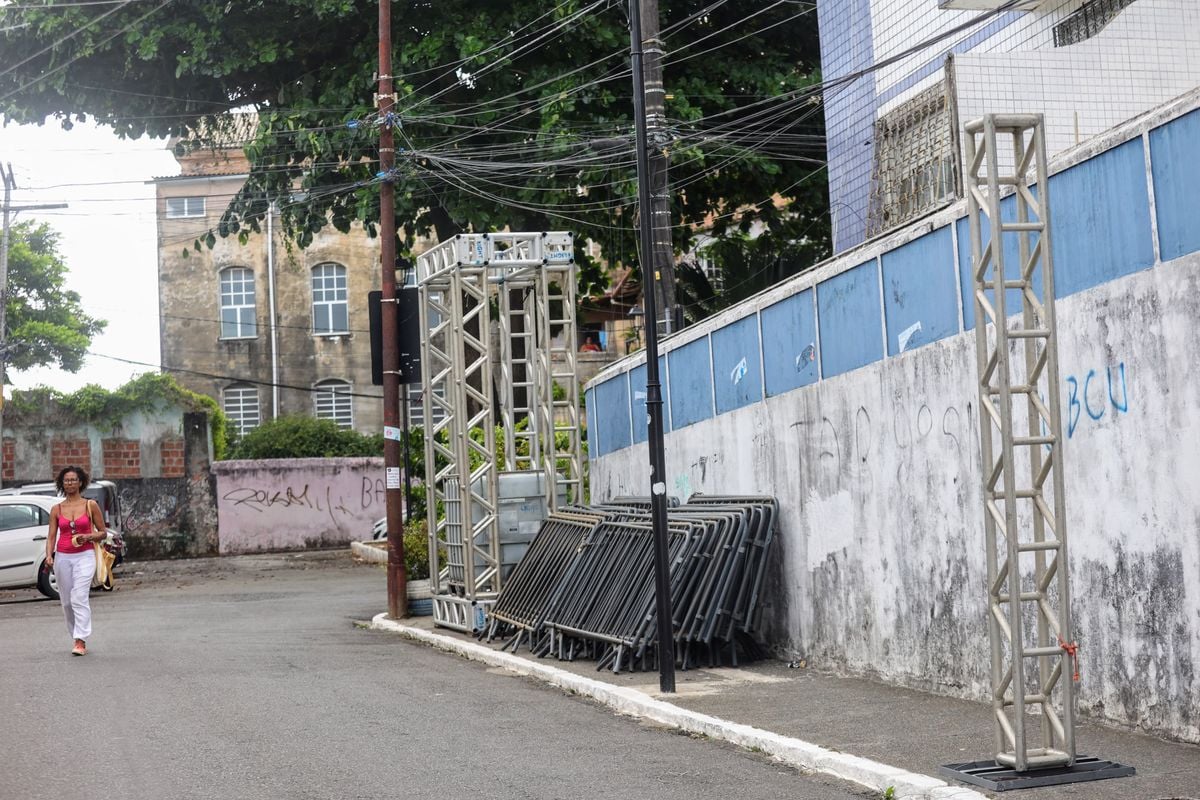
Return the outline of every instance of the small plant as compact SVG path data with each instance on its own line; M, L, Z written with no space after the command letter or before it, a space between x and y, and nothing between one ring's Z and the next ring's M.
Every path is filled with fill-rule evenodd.
M883 791L882 796L883 800L892 800L896 797L895 790L895 786L889 786Z

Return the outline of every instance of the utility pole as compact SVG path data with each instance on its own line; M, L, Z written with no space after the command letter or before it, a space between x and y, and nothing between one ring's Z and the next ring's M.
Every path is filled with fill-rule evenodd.
M655 259L650 209L652 204L647 126L647 96L643 66L640 0L630 0L631 50L639 201L641 265L646 287L644 294L645 311L648 322L646 329L646 401L648 416L648 440L651 488L651 510L654 547L654 566L656 598L657 635L660 689L664 693L675 693L675 660L669 571L662 394L658 365L656 286L663 282L660 268L663 263Z
M11 163L6 168L0 163L0 181L3 185L2 234L0 234L0 486L2 486L3 399L2 394L6 376L7 358L7 321L6 317L8 293L8 261L11 220L18 211L67 208L67 203L25 205L17 207L12 205L11 193L16 188L14 175Z
M644 256L645 261L652 263L661 276L653 285L657 307L662 310L665 321L665 332L669 334L674 330L675 288L670 201L668 182L668 139L665 110L665 94L662 63L664 55L663 43L659 36L660 16L658 0L641 0L640 22L642 31L641 46L643 63L645 111L649 152L648 175L651 197L649 208L650 224L653 232L652 257ZM647 322L657 325L659 320L648 313Z
M398 311L396 293L396 238L394 186L392 173L395 163L394 137L392 115L394 101L392 68L391 11L392 0L379 0L379 85L377 98L380 132L380 169L384 177L380 185L381 279L381 309L385 480L388 553L387 586L389 615L393 620L408 616L407 591L403 544L403 491L401 483L401 431L399 425L399 384Z

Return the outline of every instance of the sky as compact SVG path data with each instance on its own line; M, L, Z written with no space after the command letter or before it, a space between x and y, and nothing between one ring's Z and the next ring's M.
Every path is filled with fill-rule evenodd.
M87 314L109 321L106 330L92 341L90 352L150 364L142 367L90 354L80 372L72 374L53 367L9 373L9 388L26 389L43 384L67 393L92 383L113 390L138 374L156 370L159 360L156 229L153 186L145 183L154 177L178 175L179 167L162 140L123 141L103 127L82 123L65 132L54 120L41 127L5 125L0 117L0 160L13 167L17 188L12 197L13 205L66 202L66 209L18 213L16 221L32 219L46 222L60 234L60 254L69 270L67 287L80 293Z

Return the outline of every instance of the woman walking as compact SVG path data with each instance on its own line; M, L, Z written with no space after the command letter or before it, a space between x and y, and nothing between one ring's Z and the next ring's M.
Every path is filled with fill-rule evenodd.
M68 630L74 639L72 654L78 656L86 655L86 641L92 630L89 594L96 567L93 543L103 541L107 535L102 512L97 503L82 496L82 491L88 486L88 474L80 467L66 467L59 472L55 482L58 490L64 499L52 509L47 544L47 563L53 568Z

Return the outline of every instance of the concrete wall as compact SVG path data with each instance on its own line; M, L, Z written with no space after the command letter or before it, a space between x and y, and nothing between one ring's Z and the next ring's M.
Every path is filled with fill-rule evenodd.
M161 407L153 411L131 413L113 425L89 425L53 406L28 412L6 409L5 418L2 474L5 485L51 480L61 468L70 465L82 466L95 478L177 477L183 474L183 466L179 460L183 443L181 410L177 408Z
M952 694L983 699L989 690L985 578L973 309L963 303L967 256L959 205L874 242L665 341L662 361L667 409L667 483L670 493L771 493L782 503L780 551L766 612L769 640L782 654L802 654L813 663ZM1079 708L1091 717L1197 743L1200 737L1200 500L1193 486L1200 475L1200 377L1194 367L1200 356L1200 237L1195 187L1200 177L1200 92L1059 160L1050 183L1058 307L1068 536L1081 673ZM629 358L588 385L593 500L648 491L643 364Z
M257 460L218 462L212 466L216 481L217 508L221 533L220 552L226 554L343 545L351 541L369 538L373 522L385 515L385 491L382 458L337 458L331 459Z

